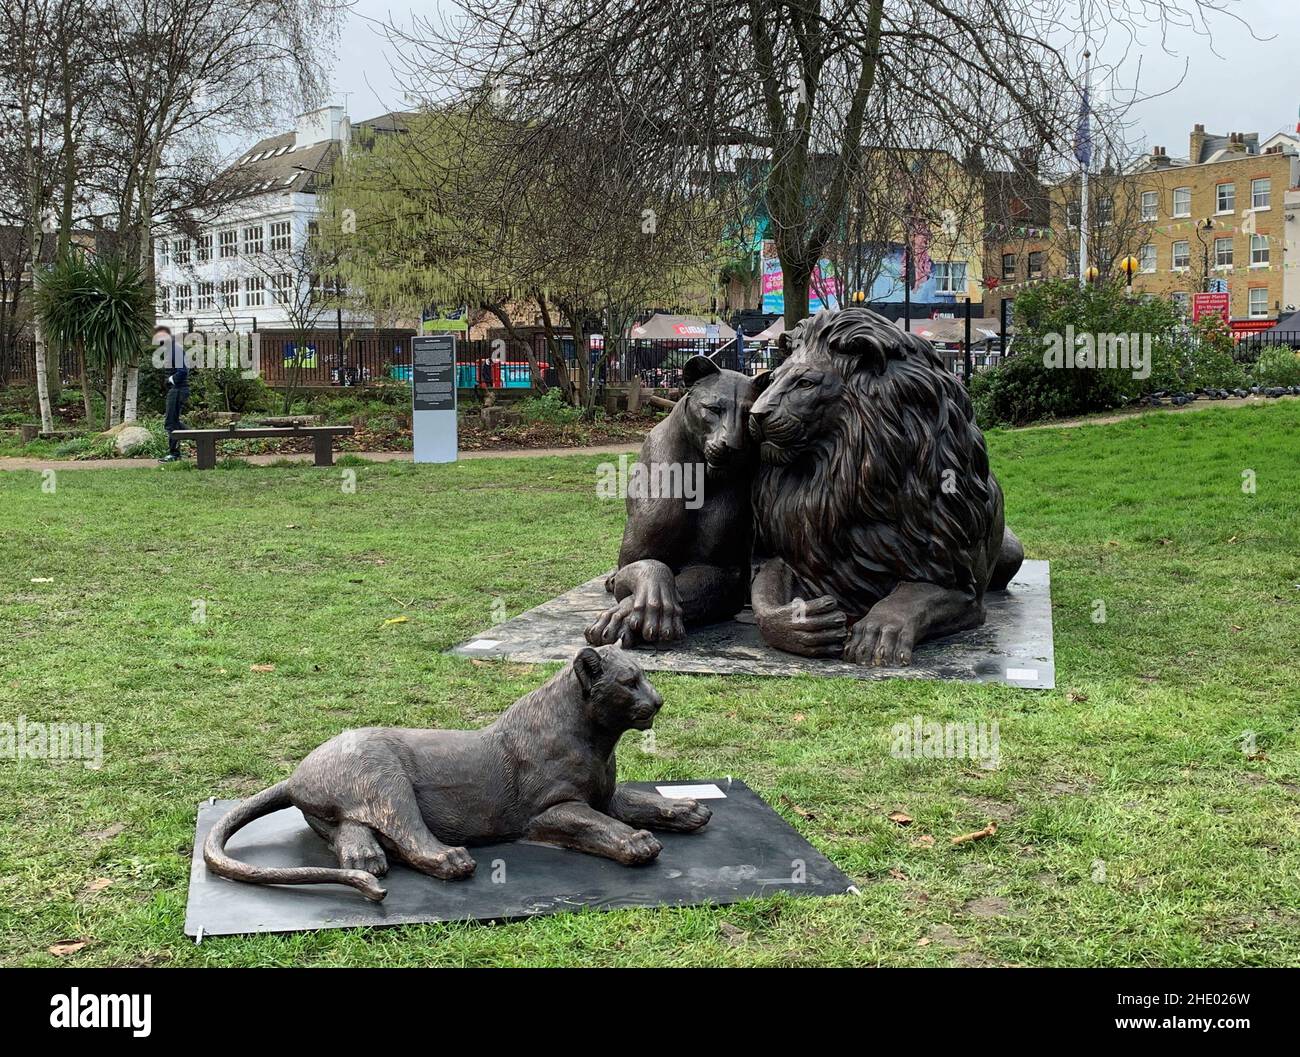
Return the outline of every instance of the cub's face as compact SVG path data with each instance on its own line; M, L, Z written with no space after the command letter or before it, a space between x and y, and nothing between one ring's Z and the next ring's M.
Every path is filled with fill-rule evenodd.
M697 357L688 363L687 378L690 386L682 401L685 427L704 456L707 467L713 471L722 471L741 466L750 459L754 450L747 428L749 413L761 383L746 375L731 370L720 370L707 361L708 367L697 366L694 372L690 369L703 357Z
M763 461L776 464L788 464L824 434L835 416L845 385L843 377L829 355L805 348L798 351L774 371L767 387L749 409L749 433L757 444Z
M595 648L589 647L582 649L573 662L574 670L589 706L589 712L594 722L607 729L624 730L631 729L644 730L650 728L663 703L662 697L646 679L641 668L631 656L616 645Z

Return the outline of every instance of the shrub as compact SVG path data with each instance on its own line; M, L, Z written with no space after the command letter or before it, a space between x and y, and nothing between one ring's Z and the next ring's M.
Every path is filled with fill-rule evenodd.
M1295 350L1284 347L1274 347L1263 351L1253 368L1251 380L1253 384L1267 387L1300 385L1300 354Z
M520 401L514 406L523 421L545 423L559 425L579 422L582 416L581 410L568 404L559 389L552 388L540 397L530 397Z

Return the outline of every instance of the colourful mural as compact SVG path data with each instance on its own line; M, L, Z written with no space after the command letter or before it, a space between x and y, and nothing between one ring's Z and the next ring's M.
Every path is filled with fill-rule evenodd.
M762 311L768 314L784 314L783 275L781 266L771 242L764 242L762 253ZM811 279L809 306L811 312L815 312L824 307L834 309L839 308L843 290L842 280L836 275L834 264L828 259L823 258L815 270Z

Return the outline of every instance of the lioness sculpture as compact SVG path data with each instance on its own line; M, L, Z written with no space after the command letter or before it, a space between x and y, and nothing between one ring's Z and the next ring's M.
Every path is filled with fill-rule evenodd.
M965 388L944 366L933 346L867 309L817 312L788 335L790 354L750 410L749 423L761 460L754 491L757 572L752 587L752 606L763 639L780 650L811 656L841 656L852 662L891 666L910 664L915 644L983 623L985 591L1004 589L1023 561L1023 548L1004 523L1003 498Z
M721 368L704 356L694 356L683 367L687 390L669 415L648 434L638 460L659 484L681 478L685 466L703 467L703 491L698 507L684 495L629 495L618 571L605 582L615 601L584 632L591 644L668 642L684 637L685 628L732 618L747 603L752 539L751 490L755 463L754 446L747 432L748 409L767 383L766 373L756 378Z
M390 728L369 728L344 732L311 752L289 778L239 803L215 824L204 843L204 858L210 871L230 879L263 884L345 884L377 902L387 894L376 879L388 872L387 850L420 871L448 881L468 877L476 867L465 846L520 839L550 843L634 865L654 860L662 846L648 829L689 832L708 822L711 810L692 799L673 799L616 785L615 745L628 729L649 729L663 702L634 660L615 645L598 649L584 647L564 669L543 686L519 699L491 725L476 731ZM313 829L333 846L340 868L267 868L240 862L224 852L229 837L254 819L289 806L297 806Z

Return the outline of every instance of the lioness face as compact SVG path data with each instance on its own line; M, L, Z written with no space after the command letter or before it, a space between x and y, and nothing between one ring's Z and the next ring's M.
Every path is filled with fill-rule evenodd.
M797 352L773 372L767 388L749 410L749 432L760 447L760 456L766 463L789 464L822 434L835 413L836 406L844 389L844 379L830 357L805 348Z
M574 659L574 669L586 696L593 721L608 729L649 729L663 704L663 698L647 680L642 669L631 656L616 645L595 648L586 647Z
M706 464L710 470L720 471L742 464L753 450L747 431L749 413L756 393L753 379L739 372L723 370L703 376L692 385L683 398L686 427L704 454Z

